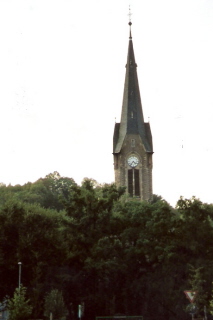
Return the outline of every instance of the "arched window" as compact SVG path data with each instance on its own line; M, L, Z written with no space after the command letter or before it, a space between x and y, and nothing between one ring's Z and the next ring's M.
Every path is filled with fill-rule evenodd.
M140 187L139 170L137 169L132 168L134 169L128 169L128 192L130 195L131 196L140 196Z

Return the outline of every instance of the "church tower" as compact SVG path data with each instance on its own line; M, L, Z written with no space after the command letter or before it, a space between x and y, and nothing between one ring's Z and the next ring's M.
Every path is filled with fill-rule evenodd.
M114 168L115 176L115 182L117 186L126 186L127 193L132 197L138 198L142 200L148 200L152 198L152 157L153 151L151 130L149 123L144 122L140 93L137 74L137 65L135 61L131 29L132 22L129 22L130 30L129 41L124 88L121 118L120 123L115 123L113 142Z

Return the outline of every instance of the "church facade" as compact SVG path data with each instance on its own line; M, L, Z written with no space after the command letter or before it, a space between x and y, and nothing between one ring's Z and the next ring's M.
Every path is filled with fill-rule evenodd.
M142 200L150 200L152 197L152 160L153 150L151 129L149 123L144 122L137 72L137 66L135 59L131 30L131 22L129 22L130 28L129 42L127 59L122 108L120 123L115 123L113 142L114 172L115 172L115 182L117 186L126 186L126 192L132 197Z

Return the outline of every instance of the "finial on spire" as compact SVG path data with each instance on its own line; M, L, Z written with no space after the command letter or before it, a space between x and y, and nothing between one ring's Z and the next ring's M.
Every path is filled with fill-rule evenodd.
M131 24L132 26L131 18L131 14L132 16L130 5L129 6L129 15L128 13L129 19L129 23L128 23L130 27L130 34L129 39L132 39L131 30Z

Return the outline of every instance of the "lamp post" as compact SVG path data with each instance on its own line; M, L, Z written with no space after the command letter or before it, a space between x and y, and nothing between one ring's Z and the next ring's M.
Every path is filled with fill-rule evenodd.
M20 290L21 284L21 267L22 263L20 262L18 262L19 268L19 283L18 281L19 286L19 290Z

